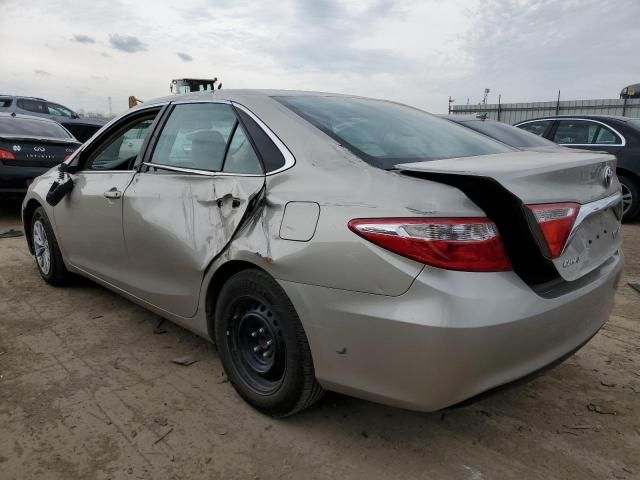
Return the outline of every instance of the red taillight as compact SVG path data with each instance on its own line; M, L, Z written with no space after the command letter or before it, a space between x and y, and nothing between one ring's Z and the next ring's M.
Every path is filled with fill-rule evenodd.
M3 160L15 160L16 157L15 156L12 152L0 149L0 161Z
M580 205L576 203L555 203L551 204L528 205L528 208L532 211L546 241L551 258L554 259L561 255L567 240L572 229L580 208Z
M355 219L348 223L349 228L358 235L381 247L408 258L430 265L451 270L482 272L507 271L512 268L495 224L486 218L391 218L377 219Z

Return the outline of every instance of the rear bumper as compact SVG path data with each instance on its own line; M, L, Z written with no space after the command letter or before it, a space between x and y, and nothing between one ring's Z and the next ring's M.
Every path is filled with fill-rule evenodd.
M431 411L449 406L532 373L559 359L584 343L606 322L613 307L614 293L622 272L622 256L617 254L592 274L591 282L557 298L540 298L512 272L484 274L425 269L406 293L396 297L366 294L286 282L281 282L297 310L309 339L318 380L327 389L383 403L416 410Z
M9 167L0 165L0 192L26 192L30 183L37 177L51 169L51 167L27 167L11 166Z

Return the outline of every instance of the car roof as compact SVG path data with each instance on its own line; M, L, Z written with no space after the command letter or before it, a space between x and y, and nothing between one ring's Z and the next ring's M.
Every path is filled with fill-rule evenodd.
M144 105L151 105L172 102L195 101L204 101L213 98L240 102L245 99L248 100L257 97L292 96L340 96L356 98L367 98L358 95L344 94L325 92L294 90L262 89L222 89L211 91L193 92L185 94L174 95L170 95L150 100L144 103Z
M47 101L46 99L39 97L28 96L18 95L4 94L0 94L0 97L7 98L23 99L32 100L43 101Z
M527 122L542 120L567 119L575 119L596 120L605 121L610 120L623 122L627 122L634 119L633 117L620 116L616 115L611 115L583 114L577 114L575 115L555 115L540 117L524 120L517 123L519 124Z
M445 119L459 123L472 121L487 122L496 122L498 121L490 118L484 118L480 116L476 115L466 114L436 114L436 116Z
M35 121L39 121L47 123L54 123L60 125L59 123L54 120L42 117L17 113L0 112L0 118L6 118L8 117L18 119L23 119Z

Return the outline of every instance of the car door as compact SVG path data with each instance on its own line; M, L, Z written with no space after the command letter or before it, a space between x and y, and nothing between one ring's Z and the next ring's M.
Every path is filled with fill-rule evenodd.
M626 144L624 138L618 131L600 121L581 119L567 119L559 119L552 134L551 140L566 147L597 151L605 151L614 155L620 152L621 148Z
M75 188L53 210L59 239L66 261L75 267L116 285L122 285L124 269L128 261L122 227L122 194L135 175L134 165L137 156L142 150L142 143L135 152L125 144L130 133L143 130L148 136L161 107L154 107L137 112L124 118L115 124L95 141L85 147L78 158L77 171L72 174Z
M264 187L264 171L258 154L231 104L224 102L200 102L196 103L179 103L173 106L142 167L125 192L123 202L124 237L129 255L127 274L129 292L159 308L182 317L192 317L196 312L202 279L207 266L224 248L232 238L251 201Z

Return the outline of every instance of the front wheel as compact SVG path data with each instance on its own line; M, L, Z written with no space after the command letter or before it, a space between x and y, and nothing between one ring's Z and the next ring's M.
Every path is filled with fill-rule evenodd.
M622 190L623 212L623 221L629 221L635 218L638 214L640 210L640 191L636 182L630 178L622 175L618 177Z
M251 269L234 274L224 285L217 302L215 332L216 342L222 363L230 381L241 397L259 411L270 415L282 417L291 415L310 406L321 397L323 390L316 381L311 354L305 333L293 306L283 290L277 282L263 271Z

